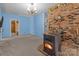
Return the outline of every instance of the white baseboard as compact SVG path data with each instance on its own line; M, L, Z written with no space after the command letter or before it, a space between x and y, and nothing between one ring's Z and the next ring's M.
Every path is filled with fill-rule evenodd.
M0 41L9 40L16 39L17 38L28 37L33 36L33 34L26 34L28 35L23 35L15 36L11 37L13 36L10 37L6 37L1 39Z

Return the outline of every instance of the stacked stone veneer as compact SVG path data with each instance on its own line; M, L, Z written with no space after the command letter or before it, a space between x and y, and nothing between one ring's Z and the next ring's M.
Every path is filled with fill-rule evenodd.
M62 35L62 39L64 43L64 45L62 42L61 45L62 46L61 49L62 47L61 51L62 49L61 53L62 51L61 55L79 55L78 51L79 51L78 45L79 43L79 4L71 4L73 3L66 4L62 3L64 4L58 4L54 7L49 8L48 15L48 32L52 34L60 33L60 35ZM69 44L68 43L68 41L70 43L70 47L65 44ZM76 44L77 46L76 47L78 48L72 48L75 47ZM63 32L63 36L61 33Z

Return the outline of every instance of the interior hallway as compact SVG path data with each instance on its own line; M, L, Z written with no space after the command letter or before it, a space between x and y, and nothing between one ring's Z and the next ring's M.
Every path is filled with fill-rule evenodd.
M13 37L9 38L6 38L9 40L0 41L0 55L5 56L44 56L38 49L39 45L42 43L42 39L39 38L35 36L31 35L26 35L28 36L21 37L17 37L11 38Z

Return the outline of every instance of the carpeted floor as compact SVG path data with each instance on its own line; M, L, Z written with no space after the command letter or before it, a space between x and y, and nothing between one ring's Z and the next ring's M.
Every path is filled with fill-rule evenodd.
M39 38L35 36L31 35L30 36L18 37L11 38L13 37L9 38L6 39L8 40L0 41L0 56L44 56L38 49L39 45L42 44L42 39Z

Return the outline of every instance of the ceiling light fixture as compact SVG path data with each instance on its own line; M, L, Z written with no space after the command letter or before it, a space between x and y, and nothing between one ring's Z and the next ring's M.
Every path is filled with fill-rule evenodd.
M26 14L29 15L33 15L37 14L37 10L38 11L36 6L37 5L33 3L29 3L28 5L27 3Z

